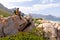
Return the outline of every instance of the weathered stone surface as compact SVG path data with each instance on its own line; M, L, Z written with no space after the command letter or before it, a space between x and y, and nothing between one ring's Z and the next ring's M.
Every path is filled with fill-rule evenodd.
M0 18L0 37L2 37L2 36L12 35L18 33L18 32L23 30L23 31L27 31L27 30L29 31L32 30L34 28L34 23L32 21L29 15L29 17L26 17L26 19L24 17L21 16L21 20L19 16L15 15L6 18ZM26 29L24 29L27 26L27 28ZM31 25L29 23L31 23ZM27 26L29 24L29 26ZM24 30L23 29L24 29Z
M3 37L4 35L2 29L3 25L4 24L0 23L0 37Z
M37 23L35 23L36 28L39 24Z
M15 16L9 17L6 19L4 20L7 20L3 22L5 27L4 26L4 31L5 35L10 35L18 33L18 31L20 31L27 25L27 21L22 17L22 19L18 18L20 17L16 15Z
M30 22L32 22L32 18L31 15L27 15L26 17L25 15L25 19Z
M25 16L26 21L27 19L27 24L25 28L24 27L23 31L28 32L33 31L31 30L35 28L35 24L36 23L32 22L32 18L31 15L26 15L28 16Z
M24 17L20 17L23 19L20 19L19 28L18 26L19 31L23 30L28 23L26 19Z
M24 32L28 32L32 31L35 27L35 26L34 22L30 22L32 23L24 30Z
M18 31L17 27L15 27L16 25L15 26L14 22L11 17L7 17L9 18L3 20L4 26L3 27L4 31L3 29L5 35L11 35L17 33Z
M38 29L43 28L44 33L45 31L44 35L45 37L49 37L50 39L51 40L59 40L60 34L60 24L58 23L53 22L49 21L50 22L44 22L36 27L38 28L36 29L40 28Z

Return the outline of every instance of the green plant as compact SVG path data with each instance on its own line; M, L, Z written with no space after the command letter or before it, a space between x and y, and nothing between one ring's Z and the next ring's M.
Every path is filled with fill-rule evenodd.
M40 19L41 18L38 19L34 18L31 20L35 23L39 24L43 23L37 20L42 20L42 18Z
M8 36L3 38L0 38L0 40L43 40L43 39L42 35L41 37L33 34L31 33L25 32L21 32L15 35Z
M0 8L0 18L2 16L3 17L7 17L11 15L10 13Z

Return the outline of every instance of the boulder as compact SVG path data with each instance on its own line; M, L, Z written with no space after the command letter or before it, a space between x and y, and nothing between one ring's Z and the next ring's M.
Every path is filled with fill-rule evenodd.
M57 35L56 30L53 26L53 24L49 23L44 23L40 24L37 28L43 28L44 34L43 36L51 39L52 40L51 38L52 38L55 39L53 38L57 39L55 38Z
M5 19L4 20L3 24L4 23L5 23L3 27L5 35L12 35L18 33L18 29L17 28L18 26L14 24L14 22L10 16L9 18ZM5 21L5 20L6 20L7 21Z
M32 21L24 31L25 32L31 32L35 27L34 21L33 23Z
M24 18L26 19L28 23L24 29L23 30L24 32L28 32L32 31L35 27L35 24L32 20L32 19L31 15L28 15Z
M26 31L26 32L31 31L35 26L34 26L34 23L32 22L32 20L30 16L29 17L26 17L26 19L25 18L21 16L21 20L20 17L16 15L10 16L5 18L0 18L0 37L2 37L2 36L7 36L8 35L9 36L9 35L12 35L17 33L21 31ZM30 24L29 23L30 23ZM29 25L28 24L29 24Z
M2 29L3 28L3 24L1 22L0 24L0 37L3 37L4 35Z

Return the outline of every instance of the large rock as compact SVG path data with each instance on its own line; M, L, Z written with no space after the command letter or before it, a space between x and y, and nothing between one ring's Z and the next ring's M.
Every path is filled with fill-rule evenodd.
M54 39L55 40L57 36L56 28L54 27L52 23L42 23L44 24L40 24L37 28L43 28L44 34L43 36L49 38L52 40ZM53 39L51 39L51 38L52 38Z
M4 27L3 25L3 30L5 35L10 35L18 33L18 26L16 25L15 24L11 17L7 17L9 18L5 18L3 21Z
M28 27L23 31L26 32L31 32L35 27L35 26L34 22L31 22Z
M29 16L29 17L26 17L26 19L25 18L21 16L21 20L20 17L16 15L13 15L14 16L6 17L6 18L0 18L0 37L2 37L2 36L12 35L17 33L21 31L31 31L35 27L34 24L32 21L31 17ZM30 22L31 24L29 24ZM29 25L28 25L29 24Z
M2 29L3 28L3 24L1 22L0 24L0 37L3 37L4 35Z
M28 23L24 29L23 30L24 32L28 32L32 31L35 27L35 24L32 20L32 19L31 15L28 15L24 18L26 19Z
M4 23L3 21L5 28L4 26L4 31L5 35L10 35L15 34L22 30L23 30L23 28L27 25L27 21L22 17L22 19L18 18L20 17L16 15L14 16L12 16L4 19Z

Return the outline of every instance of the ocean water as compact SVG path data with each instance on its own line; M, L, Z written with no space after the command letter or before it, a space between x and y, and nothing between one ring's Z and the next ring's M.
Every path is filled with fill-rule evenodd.
M48 20L56 23L60 23L60 21L56 21Z
M54 21L52 22L60 23L60 21Z

